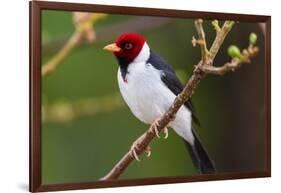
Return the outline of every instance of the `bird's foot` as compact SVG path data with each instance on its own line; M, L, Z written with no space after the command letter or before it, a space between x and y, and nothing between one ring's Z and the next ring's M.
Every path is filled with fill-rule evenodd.
M151 125L155 134L159 139L160 137L159 132L157 128L159 125L159 120L161 119L157 119L151 124L153 125Z
M149 157L151 156L151 147L149 146L147 146L145 150L145 152L148 158Z
M136 151L139 150L139 142L142 138L142 136L136 140L132 145L130 149L131 156L138 161L141 161ZM147 157L150 157L151 153L151 148L152 147L148 146L144 149L146 150L144 150L147 155Z
M153 131L154 131L156 136L159 138L161 138L159 134L159 132L157 128L159 125L159 120L161 119L156 119L152 124ZM164 135L165 133L164 139L167 139L168 137L168 129L166 126L164 129Z

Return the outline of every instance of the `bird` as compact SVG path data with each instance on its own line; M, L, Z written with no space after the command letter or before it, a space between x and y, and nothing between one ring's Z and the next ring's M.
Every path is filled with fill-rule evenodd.
M177 95L183 90L183 85L177 77L173 67L163 58L151 49L143 36L136 33L127 32L120 35L115 42L107 45L102 49L112 52L117 60L119 66L117 74L118 85L122 96L124 100L133 114L137 118L143 123L150 124L155 128L159 125L159 119L168 109L172 104ZM167 125L170 127L183 139L185 143L193 164L199 174L211 174L216 172L214 163L203 146L198 137L193 126L193 123L200 125L199 119L196 117L191 99L189 99L179 110L172 121ZM136 140L131 147L132 156L137 160L139 160L135 150L138 148L138 140ZM150 156L151 152L151 148L148 146L145 151ZM165 139L168 137L168 129L164 128ZM158 130L154 129L156 136L160 137Z

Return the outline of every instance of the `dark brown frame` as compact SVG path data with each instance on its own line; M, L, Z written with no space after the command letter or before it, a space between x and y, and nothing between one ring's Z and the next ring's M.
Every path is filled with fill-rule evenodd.
M57 2L47 2L33 1L29 2L30 18L30 91L30 156L30 163L29 188L30 192L49 191L67 190L125 186L156 184L188 182L216 180L269 177L271 176L271 17L269 16L222 13L203 12L163 9L143 8L116 6L111 6L88 4L65 3ZM91 12L102 12L114 14L141 15L174 17L181 18L198 18L209 19L234 20L246 22L266 22L265 63L265 67L264 71L265 75L265 119L265 156L266 160L265 167L265 171L257 172L248 172L230 173L198 176L178 177L163 177L140 179L126 180L104 181L81 183L74 183L47 185L41 185L41 11L44 10L84 11Z

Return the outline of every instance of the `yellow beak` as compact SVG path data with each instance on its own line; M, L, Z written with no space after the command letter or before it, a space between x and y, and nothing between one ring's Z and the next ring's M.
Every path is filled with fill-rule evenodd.
M104 47L103 49L111 52L118 52L122 49L116 45L117 44L113 43L111 44L110 44Z

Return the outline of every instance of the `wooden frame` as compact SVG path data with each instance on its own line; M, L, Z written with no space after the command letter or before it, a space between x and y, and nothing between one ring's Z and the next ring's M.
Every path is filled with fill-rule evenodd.
M204 12L158 9L115 6L110 6L87 4L64 3L32 1L30 4L30 180L30 191L32 192L61 190L82 189L107 187L126 186L171 183L188 182L214 180L220 180L246 178L271 177L271 16L262 16L238 14L231 14ZM265 115L265 124L266 130L265 137L266 141L265 145L266 155L266 170L262 172L242 173L221 174L186 177L163 177L134 180L102 181L87 183L76 183L49 185L42 185L41 182L41 46L41 10L56 10L79 11L90 11L135 15L165 16L183 18L195 18L199 17L205 19L226 19L237 20L245 22L266 22L266 59L264 72L265 74Z

